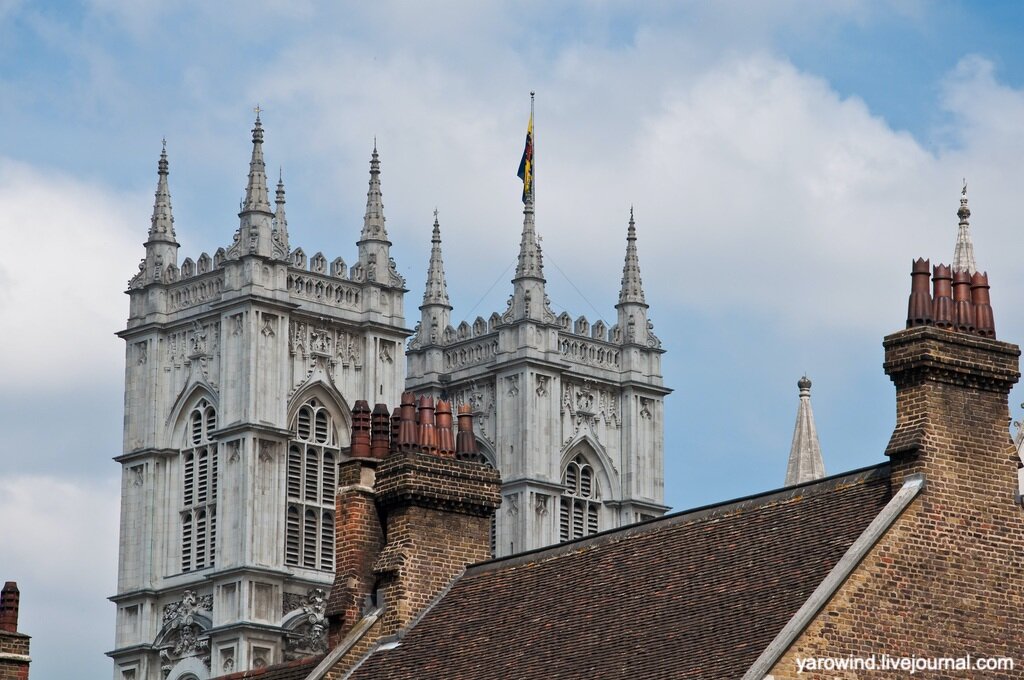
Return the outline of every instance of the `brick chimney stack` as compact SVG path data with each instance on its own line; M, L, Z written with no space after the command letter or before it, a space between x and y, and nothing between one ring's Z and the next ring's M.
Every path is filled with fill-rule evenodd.
M932 489L935 484L960 484L969 479L975 490L990 493L1011 502L1017 487L1016 463L1011 458L1013 451L1007 427L1009 420L1008 393L1020 376L1018 364L1019 347L995 340L986 274L972 278L960 272L951 275L947 266L938 264L934 272L934 308L933 321L911 312L907 329L884 338L885 370L896 386L897 424L886 450L896 466L893 472L924 472ZM913 271L911 307L923 308L920 279L923 260L916 261ZM981 327L975 322L977 310L983 310Z
M457 458L471 448L472 417L466 409L459 408L458 437L453 433L452 405L442 400L435 406L433 398L404 393L395 418L387 419L388 408L380 403L373 409L372 426L363 423L369 406L361 401L353 408L353 429L361 434L358 447L354 431L351 458L340 464L336 528L336 574L326 613L330 623L329 642L332 647L338 644L375 604L384 608L371 636L375 639L397 634L434 600L470 564L490 558L490 518L501 502L499 473L478 461ZM385 456L380 457L386 435L391 437ZM367 445L362 444L365 430L371 430Z
M29 665L31 661L29 654L30 637L18 631L18 625L20 602L20 592L15 581L7 581L0 592L0 680L29 680Z

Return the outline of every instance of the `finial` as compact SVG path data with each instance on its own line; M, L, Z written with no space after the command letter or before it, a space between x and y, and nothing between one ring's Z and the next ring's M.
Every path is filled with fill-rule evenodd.
M256 116L256 123L260 123L260 115L263 110L258 103L257 103L253 110L255 112Z
M802 392L806 390L809 393L812 383L805 373L802 377L798 382L798 389Z
M433 213L435 225L439 224L438 223L438 218L439 212L437 207L436 206L433 212Z
M162 139L162 154L166 154L167 141L165 135Z
M377 153L377 140L376 135L374 135L373 140L373 154L376 155Z
M634 220L634 207L631 203L630 210L630 221L633 222Z
M530 94L531 98L531 100L533 100L535 96L535 91L531 90Z
M283 166L279 166L279 185L283 184Z
M962 189L962 196L966 198L967 194L967 181L965 177L963 178Z

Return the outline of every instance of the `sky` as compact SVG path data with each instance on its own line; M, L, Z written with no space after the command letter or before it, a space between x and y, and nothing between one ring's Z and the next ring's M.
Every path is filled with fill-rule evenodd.
M122 416L123 344L115 335L127 317L126 283L143 253L162 138L167 138L174 216L183 259L230 244L247 170L254 105L262 107L268 166L285 177L291 244L353 262L365 202L369 155L375 138L381 155L385 215L399 271L408 279L407 323L414 326L423 289L434 208L438 208L455 322L504 310L522 222L518 168L532 90L536 92L536 196L549 292L555 311L613 323L630 207L635 209L641 267L652 320L666 350L666 503L679 510L781 487L797 408L797 379L806 372L828 473L879 463L894 423L894 390L882 370L882 337L904 327L911 259L952 260L962 180L968 180L976 261L990 274L998 337L1017 343L1024 337L1019 197L1024 153L1024 6L1015 2L616 2L383 2L97 0L75 3L0 0L0 410L0 580L18 580L22 593L21 629L32 635L33 680L110 676L116 566ZM1024 388L1011 393L1012 414L1020 417Z

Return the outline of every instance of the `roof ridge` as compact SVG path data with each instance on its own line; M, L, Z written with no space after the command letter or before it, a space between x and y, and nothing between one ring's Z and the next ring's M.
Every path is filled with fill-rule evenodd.
M796 485L774 489L750 495L677 512L641 522L600 532L583 538L470 565L462 575L463 579L507 567L512 567L558 557L589 548L614 542L656 529L682 524L736 511L745 511L802 496L816 495L854 484L889 476L890 465L889 460L879 463Z

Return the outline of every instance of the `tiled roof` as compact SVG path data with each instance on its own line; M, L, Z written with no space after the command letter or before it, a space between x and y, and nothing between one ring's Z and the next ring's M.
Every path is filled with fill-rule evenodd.
M305 680L323 657L317 656L297 660L264 668L234 673L217 677L213 680Z
M674 515L563 545L473 566L393 650L376 652L355 672L357 679L604 678L739 678L777 634L891 497L888 465L882 465L755 497Z

